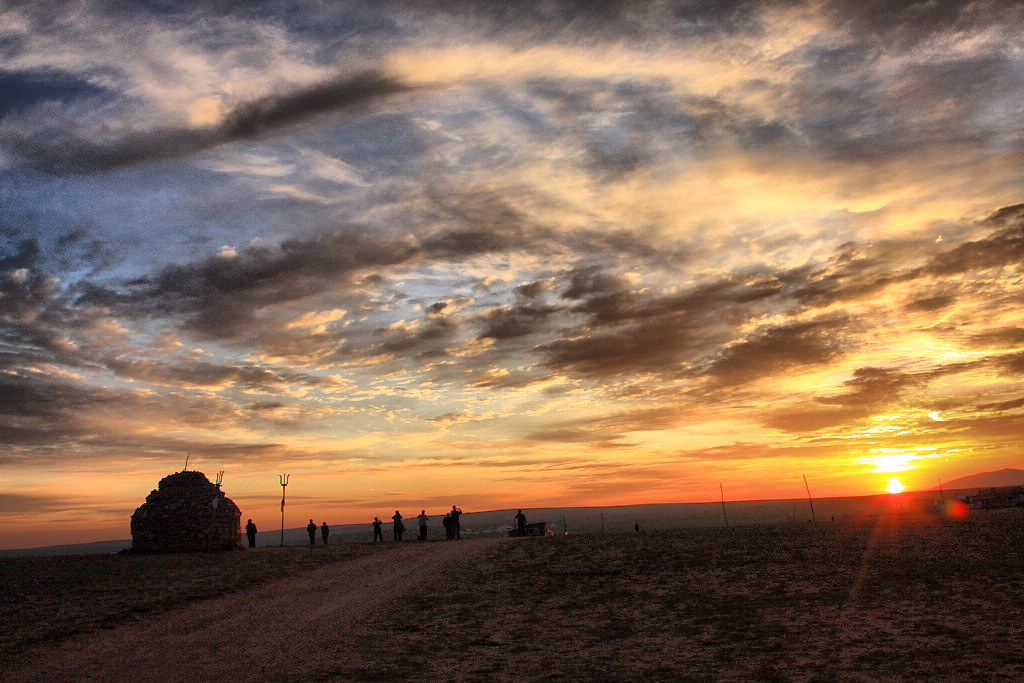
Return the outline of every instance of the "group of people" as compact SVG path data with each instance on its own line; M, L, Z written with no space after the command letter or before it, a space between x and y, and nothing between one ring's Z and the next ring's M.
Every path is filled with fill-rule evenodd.
M447 539L461 539L461 526L460 517L463 513L459 506L453 505L451 511L447 512L442 521ZM318 527L324 546L328 544L330 529L325 521L319 528L311 518L306 528L311 546L316 545L316 538ZM393 537L396 542L402 541L405 529L401 513L397 509L392 517L393 523ZM427 540L429 518L424 510L416 517L418 524L420 542ZM248 547L255 548L257 528L253 520L249 519L245 527L245 531L248 542ZM376 516L373 522L373 542L383 541L382 527L384 523Z
M306 528L309 538L310 546L315 545L317 526L311 518ZM322 539L324 545L328 544L328 539L330 530L326 522L324 522L320 528Z
M442 521L447 539L461 539L461 526L460 517L464 512L454 504L451 511L446 513ZM404 518L398 509L392 516L393 524L393 541L398 542L402 541L405 529ZM418 524L419 533L418 540L423 541L427 540L429 518L424 510L416 517ZM384 523L376 516L373 522L373 542L383 542L383 535L382 528Z
M249 548L256 548L256 535L258 531L257 527L252 519L248 519L245 529ZM306 528L309 538L310 546L316 545L316 535L318 528L311 518ZM327 545L330 532L330 528L325 521L319 528L323 544Z

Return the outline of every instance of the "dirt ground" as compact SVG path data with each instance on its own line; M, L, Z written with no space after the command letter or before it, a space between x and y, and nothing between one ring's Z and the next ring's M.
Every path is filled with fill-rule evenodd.
M386 605L447 571L460 571L475 557L486 552L495 542L485 540L472 542L412 544L346 561L332 562L297 575L267 582L241 593L194 602L156 614L146 614L121 625L72 636L56 644L36 644L10 659L0 670L6 680L281 680L314 680L329 677L338 661L349 661L351 657L336 646L339 635L350 633L371 614L387 613Z
M127 624L84 628L81 633L21 647L0 668L4 680L368 680L393 681L597 680L1024 680L1024 639L1020 635L1024 603L1024 510L980 512L965 520L896 516L840 522L540 538L471 540L361 549L351 557L263 583L249 591L138 614Z

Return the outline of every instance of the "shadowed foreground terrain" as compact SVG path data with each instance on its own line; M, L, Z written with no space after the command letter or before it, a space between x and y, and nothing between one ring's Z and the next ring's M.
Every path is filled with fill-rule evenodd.
M211 676L259 679L422 680L931 679L1024 680L1024 643L1018 634L1024 611L1024 510L978 511L965 520L902 515L848 521L637 533L376 546L361 544L170 557L21 558L0 563L8 621L0 627L3 678L131 675L142 679ZM210 597L247 584L261 587L221 598Z

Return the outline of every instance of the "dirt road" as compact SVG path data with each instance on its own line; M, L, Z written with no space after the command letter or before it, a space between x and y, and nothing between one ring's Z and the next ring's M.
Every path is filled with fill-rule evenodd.
M457 571L502 540L488 539L448 543L411 544L354 561L333 563L293 578L270 582L248 592L196 603L155 616L140 617L134 623L73 637L53 647L37 646L6 668L10 680L306 680L328 678L340 662L364 657L372 666L372 648L353 648L352 640L341 637L362 620L416 590L431 586L444 572Z

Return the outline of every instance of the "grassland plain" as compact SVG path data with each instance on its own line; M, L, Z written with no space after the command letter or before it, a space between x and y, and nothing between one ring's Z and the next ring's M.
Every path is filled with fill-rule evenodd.
M844 522L681 530L653 535L601 535L523 540L504 548L470 572L395 605L365 627L364 638L404 625L402 637L375 644L376 656L366 669L338 668L341 677L373 679L387 662L384 678L559 680L964 680L1024 680L1024 639L1019 635L1024 611L1024 510L979 512L964 520L898 515Z
M469 561L439 572L426 565L405 575L403 588L316 644L323 655L304 678L344 680L897 680L1024 680L1024 640L1019 636L1024 609L1024 510L977 511L964 520L918 515L886 515L855 520L631 533L588 534L511 540L490 544ZM394 550L394 545L347 544L318 549L289 548L206 555L134 557L17 558L0 563L5 589L5 622L0 628L0 653L16 654L30 647L37 658L71 637L98 637L133 620L159 620L177 609L256 584L294 581L332 563L353 565ZM417 551L403 548L402 562L415 562ZM360 591L358 576L346 581Z

